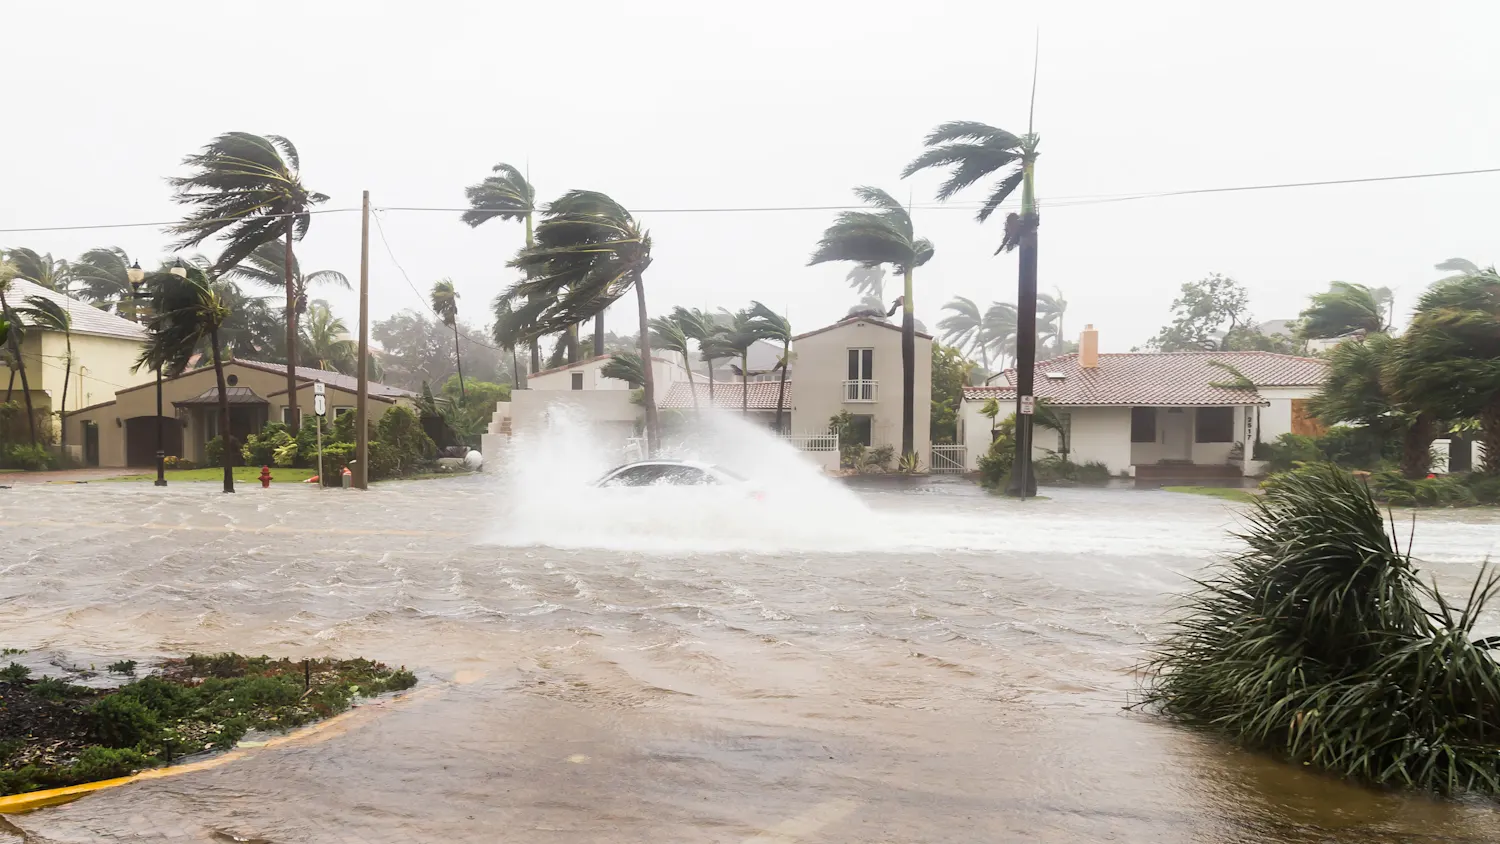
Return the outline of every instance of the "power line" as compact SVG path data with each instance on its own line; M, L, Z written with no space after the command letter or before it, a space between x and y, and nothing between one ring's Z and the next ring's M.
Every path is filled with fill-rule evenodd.
M411 290L421 303L423 308L441 320L440 316L432 308L427 298L423 296L411 279L395 255L384 232L379 212L387 209L372 209L372 218L376 224L377 232L390 258L402 275ZM460 332L457 336L474 345L500 352L507 351L473 339Z
M80 225L0 229L0 234L83 230L173 226L180 224L182 220ZM358 208L335 208L331 209L314 209L303 213L318 214L341 213L362 210ZM254 219L272 219L302 215L298 214L280 214L258 215ZM211 220L199 221L204 223L213 222L226 222L246 218L242 217L228 217Z

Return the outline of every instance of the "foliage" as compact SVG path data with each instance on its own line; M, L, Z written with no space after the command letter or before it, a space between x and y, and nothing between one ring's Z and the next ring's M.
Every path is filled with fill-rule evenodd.
M625 381L633 390L642 386L645 380L644 367L641 358L638 354L627 352L613 354L607 362L600 368L600 373L603 377Z
M122 660L110 664L106 669L111 673L130 675L134 674L138 664L135 660Z
M305 320L299 320L300 343L300 359L309 365L322 370L338 372L348 375L356 375L358 356L357 342L349 336L348 330L342 319L334 316L328 303L322 300L315 300L309 305Z
M897 466L897 470L904 474L915 474L921 472L921 460L915 452L907 452L900 457Z
M1328 290L1311 296L1308 307L1299 315L1299 333L1305 338L1327 338L1340 337L1359 331L1373 334L1385 332L1388 328L1385 311L1380 296L1390 298L1390 291L1382 288L1380 293L1364 285L1341 281L1332 281Z
M436 453L436 446L422 428L418 417L402 405L394 405L383 414L377 426L378 440L390 448L398 476L415 471L423 462L433 459Z
M1223 350L1228 336L1248 320L1248 293L1236 280L1214 272L1202 280L1182 284L1180 295L1172 302L1173 322L1148 341L1148 347L1165 352L1209 350Z
M44 471L57 468L59 459L44 446L25 443L0 443L0 468L30 471Z
M1260 351L1292 355L1299 355L1305 352L1304 344L1295 338L1279 333L1267 335L1256 325L1242 325L1226 333L1221 348L1227 351Z
M861 446L862 451L855 463L855 467L862 473L890 471L892 463L895 459L895 447L888 444L866 450Z
M223 457L224 455L224 437L221 435L212 438L205 443L205 461L207 466L214 467L220 467L224 465Z
M1437 507L1442 506L1470 506L1479 503L1475 492L1462 478L1450 475L1410 479L1395 471L1383 471L1370 474L1368 485L1373 497L1377 500L1399 506Z
M1500 666L1493 655L1494 639L1474 639L1474 626L1500 584L1486 567L1463 604L1453 604L1421 580L1408 554L1397 546L1368 490L1353 476L1327 464L1310 466L1279 476L1251 511L1243 551L1204 578L1148 664L1144 702L1171 717L1217 731L1246 746L1375 785L1412 787L1447 794L1500 791Z
M374 380L417 392L423 383L443 384L458 371L453 352L453 330L427 314L405 309L384 320L374 320L371 325L371 336L383 350L380 359L383 373ZM494 348L495 340L458 319L456 326L463 344L463 360L466 376L489 382L508 382L513 377L511 355ZM509 344L503 341L498 344L507 349Z
M958 348L935 344L932 350L931 375L931 440L935 443L954 443L957 437L957 415L962 398L963 389L969 382L969 375L975 366Z
M938 201L945 201L964 189L991 175L1002 175L975 216L979 222L985 222L1022 183L1027 169L1037 159L1039 138L1035 134L1015 135L1004 130L974 121L954 121L939 125L923 140L927 149L903 169L902 179L924 169L950 167L950 175L938 189ZM1014 247L1013 220L1007 219L1007 236L998 251L1005 251Z
M840 468L858 468L865 451L865 445L856 442L856 432L852 413L846 410L830 418L828 429L829 433L837 436L840 450Z
M1060 455L1053 454L1035 461L1032 466L1038 484L1103 484L1108 482L1112 476L1107 465L1098 461L1087 461L1081 464L1075 463Z
M1406 344L1383 334L1374 334L1359 342L1344 342L1332 349L1328 356L1328 377L1308 408L1326 424L1355 423L1363 427L1371 441L1387 442L1399 439L1401 449L1397 455L1407 476L1415 479L1426 475L1430 464L1430 448L1436 433L1436 414L1405 398L1392 381L1394 374L1405 367ZM1343 465L1350 464L1329 455Z
M535 209L535 189L518 169L506 163L499 163L492 168L493 175L487 176L482 182L465 188L466 197L471 209L463 212L461 219L467 226L476 227L491 219L527 222L529 240L531 215Z
M0 682L17 683L24 681L32 673L28 667L12 661L8 666L0 670Z
M321 485L325 487L339 487L342 483L342 473L356 458L356 445L352 443L337 442L332 444L325 442L323 450L320 480Z
M997 423L994 430L994 438L985 454L980 457L978 463L980 484L990 489L1001 489L1006 483L1011 473L1016 451L1015 436L1015 418L1012 414Z
M294 446L292 454L296 455L295 441L284 424L279 422L268 422L259 434L250 434L241 449L241 453L246 465L255 466L284 465L276 461L278 452L289 445Z
M105 311L115 310L125 316L131 311L132 291L128 276L128 270L133 261L124 250L118 247L99 247L84 252L71 266L77 297Z

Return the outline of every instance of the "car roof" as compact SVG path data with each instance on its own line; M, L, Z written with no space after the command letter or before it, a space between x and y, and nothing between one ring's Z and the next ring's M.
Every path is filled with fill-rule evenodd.
M672 459L650 459L627 463L612 469L611 473L625 469L640 466L651 466L655 465L666 466L675 466L696 468L708 471L718 470L714 465L696 461Z

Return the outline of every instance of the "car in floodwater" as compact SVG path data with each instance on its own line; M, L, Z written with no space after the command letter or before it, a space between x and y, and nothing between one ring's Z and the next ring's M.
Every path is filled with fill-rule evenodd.
M756 500L764 500L764 492L745 479L719 466L691 461L663 459L637 461L616 467L594 482L593 486L602 488L623 487L684 486L712 486L741 489Z

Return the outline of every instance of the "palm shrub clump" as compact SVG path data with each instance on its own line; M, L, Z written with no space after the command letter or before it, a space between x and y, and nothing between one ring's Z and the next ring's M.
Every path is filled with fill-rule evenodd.
M1244 745L1373 785L1414 787L1444 794L1500 792L1500 665L1494 656L1500 637L1475 638L1473 628L1484 607L1500 587L1500 577L1483 570L1462 606L1453 604L1420 579L1410 557L1393 540L1373 499L1360 480L1332 466L1318 463L1280 476L1256 504L1242 538L1248 547L1201 582L1148 665L1144 703L1175 719L1213 729Z

